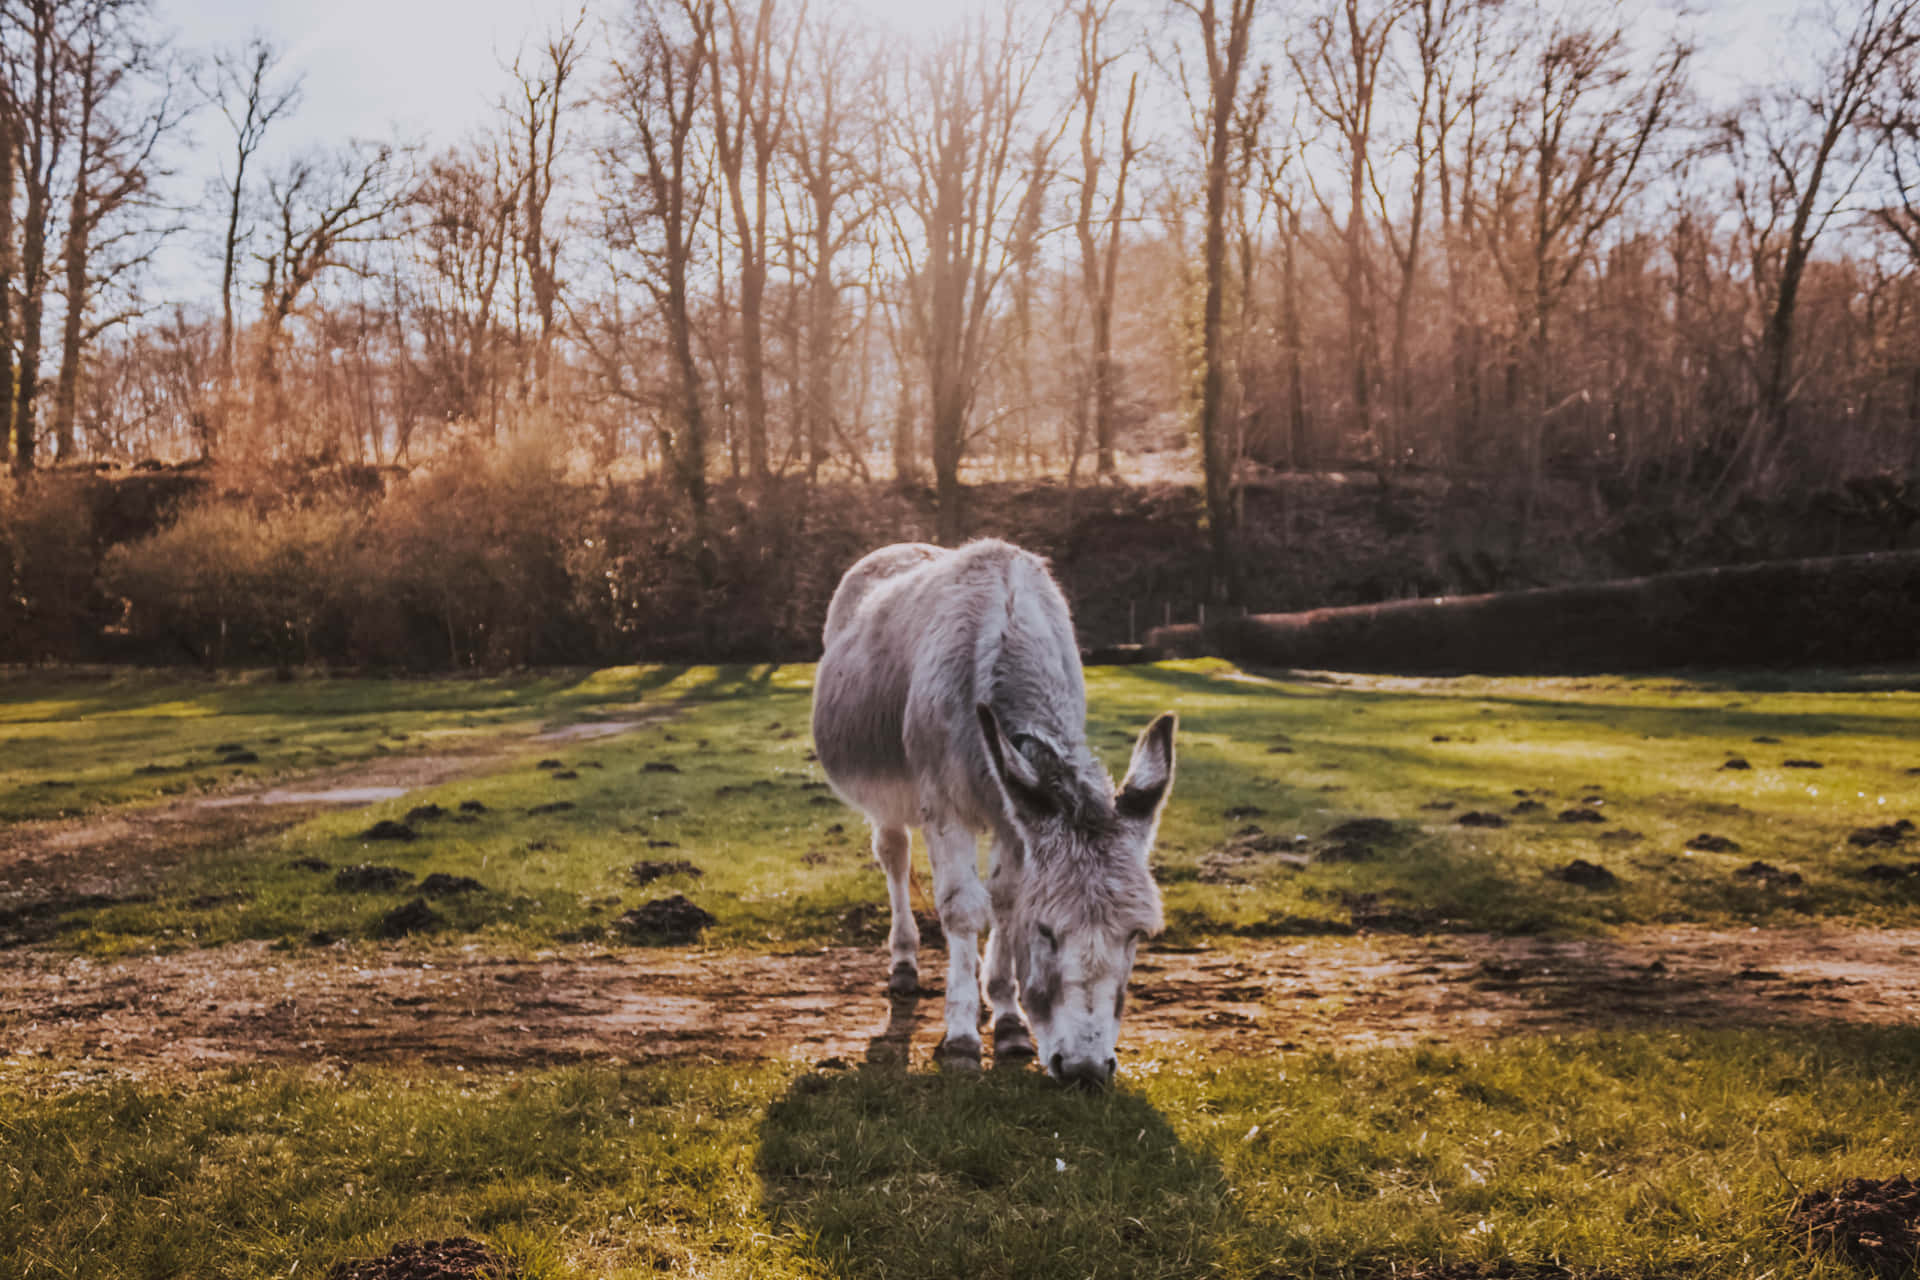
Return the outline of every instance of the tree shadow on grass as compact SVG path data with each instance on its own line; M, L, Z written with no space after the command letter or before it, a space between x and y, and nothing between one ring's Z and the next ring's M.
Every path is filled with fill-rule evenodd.
M1200 1276L1217 1270L1222 1242L1245 1231L1229 1185L1217 1161L1186 1146L1165 1117L1126 1084L1097 1095L1065 1089L1036 1070L1000 1068L976 1074L905 1069L920 1009L912 1000L894 1002L889 1022L870 1043L864 1066L806 1074L770 1107L762 1127L758 1169L765 1215L828 1275L850 1277L1012 1276L1079 1280L1089 1275Z

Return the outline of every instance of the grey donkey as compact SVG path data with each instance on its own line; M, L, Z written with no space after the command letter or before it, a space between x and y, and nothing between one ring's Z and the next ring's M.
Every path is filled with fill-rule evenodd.
M919 934L909 903L910 827L921 827L931 862L936 902L949 953L942 1063L977 1067L981 1056L979 935L988 929L984 987L991 1007L996 1061L1037 1055L1057 1079L1090 1086L1111 1081L1127 983L1139 942L1162 929L1162 905L1148 857L1173 779L1175 716L1163 713L1138 738L1125 779L1117 790L1085 741L1085 682L1066 601L1040 558L1003 542L983 539L956 549L903 543L871 552L845 573L830 606L814 696L813 729L817 753L836 792L872 824L874 854L887 875L891 912L889 988L899 996L917 991ZM976 839L984 833L991 841L988 877L980 881Z

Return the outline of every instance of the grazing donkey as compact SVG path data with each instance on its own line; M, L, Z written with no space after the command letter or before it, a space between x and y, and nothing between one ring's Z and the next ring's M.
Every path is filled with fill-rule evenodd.
M906 995L918 990L918 931L909 903L910 826L924 831L949 958L942 1062L977 1066L981 1053L978 934L989 926L985 975L997 1061L1038 1054L1054 1077L1088 1086L1110 1081L1126 985L1139 941L1161 930L1163 912L1147 859L1173 775L1174 715L1162 714L1141 734L1118 792L1086 743L1084 680L1066 602L1041 559L1003 542L985 540L951 550L923 544L898 544L872 552L846 572L830 605L812 712L817 753L837 793L870 820L875 856L887 874L891 913L889 990ZM976 833L991 836L990 872L984 888L978 872Z

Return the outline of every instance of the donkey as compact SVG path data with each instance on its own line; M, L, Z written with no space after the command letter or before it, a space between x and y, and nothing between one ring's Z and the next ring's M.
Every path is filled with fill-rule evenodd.
M875 857L887 875L891 913L889 990L897 996L917 992L919 934L909 903L910 827L922 828L948 953L944 1036L935 1057L945 1065L977 1067L981 1056L979 933L988 928L984 987L991 1010L996 1062L1038 1056L1054 1078L1092 1087L1110 1082L1125 991L1138 943L1162 928L1162 907L1147 859L1173 778L1175 715L1161 714L1140 736L1118 791L1086 742L1084 680L1067 604L1042 560L1005 542L983 539L956 549L902 543L872 552L846 572L830 605L814 698L812 727L818 756L838 796L868 817ZM976 836L992 840L986 885L979 877Z

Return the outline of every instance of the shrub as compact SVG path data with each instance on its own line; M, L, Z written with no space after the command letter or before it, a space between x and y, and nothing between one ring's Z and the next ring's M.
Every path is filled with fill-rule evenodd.
M376 509L353 567L353 652L364 661L490 667L583 660L594 656L591 632L579 616L570 562L578 545L592 537L590 494L567 480L558 458L537 443L459 455L427 474L399 483Z
M112 549L106 558L101 577L107 589L127 601L127 626L136 640L166 648L182 649L211 666L233 659L264 659L283 664L312 661L327 649L323 636L340 629L345 601L340 568L351 560L364 519L349 506L332 505L258 513L236 504L216 503L189 508L171 525L150 537Z
M97 560L90 506L79 482L62 477L37 477L21 489L0 483L0 661L70 660L83 656L110 613L95 587Z

